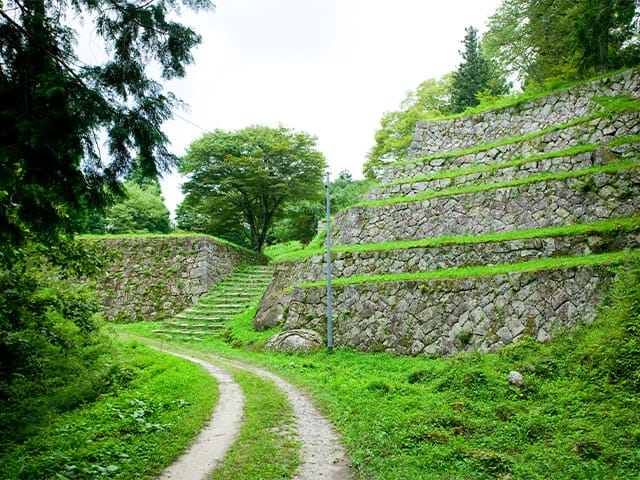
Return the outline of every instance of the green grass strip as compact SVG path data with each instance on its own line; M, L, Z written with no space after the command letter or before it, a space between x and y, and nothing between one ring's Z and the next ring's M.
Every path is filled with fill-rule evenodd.
M493 183L478 185L474 185L450 189L437 192L426 192L408 197L396 197L387 199L361 202L355 205L357 207L363 207L367 208L384 206L402 203L413 203L441 197L475 193L503 188L514 187L532 183L577 178L597 173L610 173L626 169L631 169L640 167L640 162L627 161L625 162L619 162L585 169L581 170L557 173L546 173L537 175L533 175L525 178Z
M410 240L368 244L335 245L331 248L333 252L346 252L350 253L436 247L446 245L472 244L553 237L570 236L590 234L599 234L617 231L634 231L640 229L640 215L631 217L617 218L587 223L501 232L478 235L446 236L416 240ZM287 255L283 255L277 258L278 262L295 260L325 253L325 248L316 248L309 250L300 250Z
M243 390L246 399L244 421L238 438L227 453L220 468L215 471L210 478L214 480L261 479L265 480L291 478L300 462L298 453L300 444L296 439L292 408L288 401L286 393L277 388L273 381L265 379L246 371L233 369L233 376Z
M492 142L454 151L431 154L426 156L392 163L391 165L398 166L416 163L427 162L436 159L442 159L444 160L478 153L499 147L532 140L550 133L580 125L596 119L601 118L628 111L636 111L640 110L640 100L624 95L617 97L600 97L592 99L604 106L604 110L582 117L577 118L565 123L551 126L538 131L512 137L504 138ZM461 116L467 116L476 112L467 113Z
M479 173L484 173L523 165L528 163L532 163L547 159L578 155L582 153L592 152L599 148L600 144L585 144L562 150L532 155L527 157L520 157L507 162L468 168L451 170L428 175L418 176L411 178L398 180L387 184L382 184L378 187L388 187L392 186L453 178Z
M419 281L464 278L475 278L514 273L519 273L567 268L621 263L628 260L640 257L640 249L626 251L582 256L558 257L533 260L511 264L503 264L487 266L478 266L436 270L425 272L397 274L373 275L367 276L365 275L333 279L332 286L342 286L371 283L383 283L407 281ZM316 282L305 282L296 286L303 288L312 288L326 286L326 281L318 281Z

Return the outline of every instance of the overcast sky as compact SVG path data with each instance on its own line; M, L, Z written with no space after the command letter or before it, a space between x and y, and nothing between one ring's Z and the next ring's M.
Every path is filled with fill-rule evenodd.
M164 125L175 154L182 155L191 142L201 137L206 129L237 130L250 125L283 126L318 136L318 149L327 157L332 178L346 168L357 178L362 178L362 166L384 111L397 110L407 90L413 90L424 80L441 76L456 69L461 60L459 55L466 26L472 25L483 32L488 18L498 6L499 0L216 0L215 12L193 14L185 10L180 21L193 27L204 39L195 52L195 64L189 67L186 78L170 82L166 87L189 105L188 110L176 112L179 116ZM181 198L178 175L169 175L161 182L167 205L173 213Z

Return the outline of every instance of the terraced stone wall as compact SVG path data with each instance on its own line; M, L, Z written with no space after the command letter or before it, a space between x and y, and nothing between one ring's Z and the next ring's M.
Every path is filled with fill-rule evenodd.
M368 283L334 288L333 296L334 326L334 344L370 352L377 351L405 355L451 355L461 351L492 351L521 339L527 334L543 342L581 321L593 320L595 308L612 275L606 268L582 267L578 268L528 273L516 273L485 278L415 282ZM294 289L283 329L309 328L321 332L326 331L326 287Z
M613 275L613 265L638 255L640 232L637 219L640 212L640 112L631 105L623 112L603 109L602 104L615 105L619 98L593 99L597 97L640 96L640 71L630 71L511 107L452 120L418 125L412 148L414 160L387 167L382 185L372 190L365 202L335 215L332 225L333 277L349 280L349 285L334 284L334 344L363 350L405 354L449 355L464 350L492 351L529 335L543 341L581 321L589 321ZM276 264L274 280L263 299L253 325L259 330L281 324L285 330L307 328L326 333L326 287L299 284L323 281L326 269L323 254ZM430 280L439 270L488 265L501 266L463 279ZM492 272L523 271L512 265L531 260L544 260L535 272L502 274ZM579 261L586 255L611 252L605 267ZM399 281L389 275L418 273L412 281ZM630 228L612 228L611 219ZM533 239L526 232L536 232Z
M601 106L591 98L596 97L612 96L640 91L640 70L631 70L623 73L585 84L547 96L521 103L515 106L451 120L418 123L409 156L414 158L440 152L461 150L477 144L489 143L499 138L506 138L542 130L551 126L566 123L574 119L585 116L599 110Z
M90 249L103 257L105 264L104 273L98 281L97 292L103 306L102 313L107 320L128 322L158 319L173 315L192 304L216 282L225 277L241 265L266 263L266 258L261 255L246 251L205 236L182 237L172 236L160 236L144 238L105 238L84 240Z

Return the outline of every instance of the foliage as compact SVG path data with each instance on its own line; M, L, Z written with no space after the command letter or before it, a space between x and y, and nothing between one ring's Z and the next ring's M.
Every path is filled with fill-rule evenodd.
M191 226L204 226L203 231L238 242L244 230L248 233L250 247L257 251L261 250L276 219L282 217L285 207L294 202L321 198L322 176L326 165L323 155L315 149L316 138L304 132L298 132L282 127L251 126L235 132L216 131L205 135L190 145L186 154L179 162L180 172L189 176L183 187L186 205L177 217L179 222L188 215Z
M368 153L363 169L365 176L370 179L376 178L379 174L379 170L387 163L405 159L412 141L416 124L420 121L425 121L437 118L449 109L449 92L452 76L446 75L439 80L429 79L421 83L416 90L407 92L405 99L401 102L399 110L385 113L380 121L381 127L375 134L375 144Z
M494 59L507 71L517 76L523 85L543 85L546 81L556 79L574 80L636 64L640 61L640 45L638 41L638 31L634 30L632 21L636 5L634 0L503 0L495 13L489 20L489 28L483 39L483 43L489 56Z
M108 346L99 330L99 324L95 314L97 307L89 284L68 280L91 272L95 262L76 243L47 248L36 244L29 244L11 266L0 269L0 357L2 367L0 371L0 428L20 436L25 422L33 421L38 415L31 415L31 406L37 412L42 404L60 397L67 397L66 404L70 406L88 399L96 394L92 386L94 371L102 371L99 358ZM17 411L24 412L24 419L16 415Z
M38 398L40 409L31 408L31 415L19 416L24 410L7 412L4 408L1 413L17 416L16 420L30 425L29 437L23 441L11 436L12 430L3 428L0 459L0 477L19 479L51 478L96 479L100 478L123 479L155 478L161 468L171 463L190 442L209 417L217 397L217 390L211 376L201 367L190 362L153 351L135 343L127 345L114 342L96 365L105 365L95 370L90 387L95 390L94 397L70 406L62 406L62 396ZM77 393L69 390L68 397ZM37 424L38 415L44 415Z
M124 186L127 198L108 208L105 217L105 229L107 233L121 234L126 233L169 233L172 228L169 211L166 207L162 198L159 193L159 187L152 185L142 187L135 182L127 181Z
M465 29L466 33L463 43L465 51L460 51L463 61L454 73L450 89L450 102L449 111L453 113L459 113L480 103L479 94L494 96L506 94L509 88L505 81L500 75L495 65L487 59L482 51L476 28L470 26Z
M184 76L186 65L193 60L190 51L201 39L192 30L170 20L170 13L178 8L177 1L141 4L82 0L50 3L35 0L21 3L10 13L0 10L0 99L0 123L4 126L0 131L0 239L2 245L14 245L27 235L37 236L38 240L46 243L62 232L74 232L76 220L87 206L101 208L110 202L110 193L120 193L119 178L129 170L133 151L137 153L140 164L145 172L164 171L174 163L175 157L165 148L169 140L160 129L162 123L169 118L176 99L147 75L147 65L158 63L164 79ZM94 24L93 31L102 38L111 57L100 66L81 63L76 53L77 32L67 26L72 16ZM101 158L100 146L96 141L102 131L106 133L109 162ZM195 9L212 7L208 0L184 0L184 4Z

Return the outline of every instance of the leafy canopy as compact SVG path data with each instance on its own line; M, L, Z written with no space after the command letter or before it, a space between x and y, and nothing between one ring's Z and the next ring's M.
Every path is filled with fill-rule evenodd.
M483 38L483 44L488 54L506 71L518 78L523 85L543 85L550 80L577 80L624 67L636 65L640 60L640 35L633 18L640 13L635 0L503 0L487 24L489 28Z
M190 178L183 186L185 199L177 217L180 228L190 227L234 241L245 240L255 251L261 251L274 221L282 215L285 207L294 202L317 199L322 195L322 177L326 165L324 157L316 148L316 138L306 133L295 131L282 127L251 126L234 132L218 130L204 135L190 145L185 156L180 159L179 170Z
M40 0L15 0L15 8L0 10L0 128L0 241L5 255L29 235L48 244L59 235L74 232L74 221L87 206L105 207L114 194L122 193L119 179L129 171L132 155L137 155L144 172L164 172L175 163L175 157L167 149L168 139L160 128L178 102L147 74L148 65L158 65L163 79L185 76L185 65L192 62L191 49L201 41L194 31L171 20L169 16L183 4L196 9L213 7L209 0L188 0L165 2L125 2L117 0L63 0L55 2ZM103 64L83 64L76 52L78 33L69 25L73 19L92 24L94 33L103 38L109 57ZM102 148L97 138L106 138L106 148Z
M418 122L438 118L448 109L449 92L451 81L451 75L446 75L439 80L429 79L421 83L416 90L407 92L405 98L401 103L399 110L385 113L380 121L381 127L375 134L375 144L368 153L363 169L365 176L370 179L375 179L381 169L386 163L405 160L415 132L415 127Z

